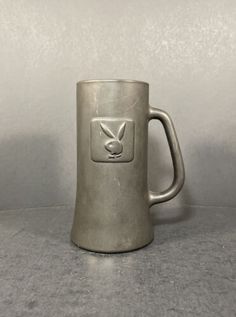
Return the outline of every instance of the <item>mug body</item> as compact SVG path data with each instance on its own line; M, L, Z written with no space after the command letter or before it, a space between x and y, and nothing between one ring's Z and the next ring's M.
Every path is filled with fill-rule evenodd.
M122 252L137 249L151 242L153 238L153 230L149 212L147 177L148 114L149 100L149 85L143 82L128 80L89 80L78 82L77 87L77 191L75 212L71 236L74 243L79 246L86 249L99 252Z

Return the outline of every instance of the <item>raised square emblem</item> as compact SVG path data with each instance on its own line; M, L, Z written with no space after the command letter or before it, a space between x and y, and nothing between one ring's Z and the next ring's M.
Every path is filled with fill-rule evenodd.
M133 160L134 156L134 124L133 120L129 119L125 119L119 118L120 119L110 118L96 118L91 121L91 157L93 161L98 162L128 162Z

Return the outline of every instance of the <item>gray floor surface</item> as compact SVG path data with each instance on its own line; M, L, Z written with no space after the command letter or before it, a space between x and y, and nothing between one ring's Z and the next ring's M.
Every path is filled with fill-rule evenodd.
M68 241L73 211L71 207L54 207L0 212L0 317L58 317L63 316L67 317L100 316L105 317L128 316L154 316L167 317L177 316L232 317L236 315L235 249L236 235L236 208L201 207L177 209L158 213L153 216L155 228L155 241L145 248L134 252L112 255L101 255L79 249Z

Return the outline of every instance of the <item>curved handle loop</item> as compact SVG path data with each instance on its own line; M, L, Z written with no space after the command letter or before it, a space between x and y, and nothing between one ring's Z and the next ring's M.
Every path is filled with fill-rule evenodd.
M149 202L150 206L159 203L167 201L171 199L177 195L181 189L184 183L185 176L184 165L182 156L179 144L173 123L169 115L165 112L159 109L153 107L149 107L149 120L156 119L160 120L164 128L170 149L172 160L174 170L174 174L173 181L170 187L166 190L158 194L149 190Z

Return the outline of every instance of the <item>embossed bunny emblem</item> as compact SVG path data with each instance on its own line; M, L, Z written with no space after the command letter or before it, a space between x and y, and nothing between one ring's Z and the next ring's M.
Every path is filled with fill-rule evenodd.
M123 150L123 146L121 142L125 132L126 122L123 122L119 128L116 137L115 135L104 123L100 123L101 128L106 135L112 139L111 141L107 141L104 146L107 151L111 153L109 155L108 157L112 159L118 158L121 157L122 152Z

